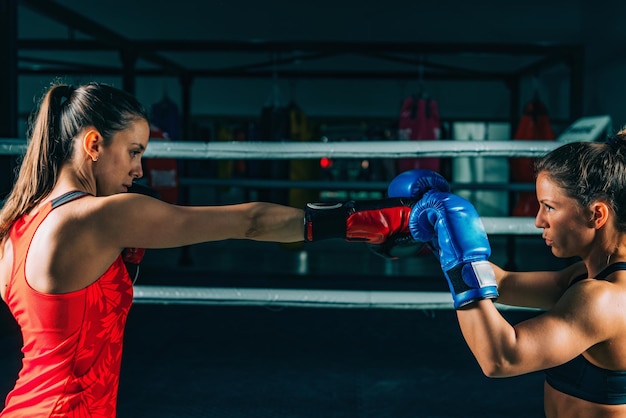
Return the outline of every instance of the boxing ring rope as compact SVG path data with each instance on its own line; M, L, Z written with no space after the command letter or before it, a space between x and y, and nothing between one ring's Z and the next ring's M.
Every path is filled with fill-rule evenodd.
M346 159L365 158L483 157L539 157L560 145L554 141L517 140L513 141L399 141L302 142L196 142L152 140L144 154L144 158L207 159L223 160L242 159L262 160L340 158ZM451 297L448 292L435 292L344 290L225 288L135 285L134 297L135 303L156 304L188 304L283 307L366 308L436 310L453 308ZM227 180L211 179L183 179L179 180L182 186L237 185L248 187L293 187L382 190L386 188L386 184L381 182L303 182L238 179ZM534 226L534 218L524 217L481 217L488 235L538 235L541 231ZM478 184L452 183L451 188L518 190L534 190L534 184ZM0 139L0 155L23 155L27 144L23 139ZM521 309L498 304L499 309Z
M149 304L200 305L256 306L271 307L291 307L384 309L442 310L453 309L453 305L450 294L446 292L403 291L333 290L301 289L273 289L189 287L157 286L135 285L134 290L135 303ZM536 309L513 307L496 303L499 310L534 310Z
M349 159L360 158L374 158L475 157L539 157L555 148L560 144L554 141L517 140L513 141L465 141L461 140L423 141L360 141L338 142L250 142L243 141L223 142L165 141L159 139L150 142L143 158L214 159L220 160L241 159L252 159L256 160L267 159L302 159L341 158ZM0 155L22 155L26 147L26 141L18 139L0 139Z

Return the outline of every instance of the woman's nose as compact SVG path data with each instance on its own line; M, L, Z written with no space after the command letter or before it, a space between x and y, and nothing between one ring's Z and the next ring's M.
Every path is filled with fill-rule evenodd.
M143 173L142 166L140 165L133 170L133 174L134 178L138 178L136 179L143 177Z
M539 209L535 218L535 222L534 223L537 228L544 228L545 226L545 222L542 213L541 209Z

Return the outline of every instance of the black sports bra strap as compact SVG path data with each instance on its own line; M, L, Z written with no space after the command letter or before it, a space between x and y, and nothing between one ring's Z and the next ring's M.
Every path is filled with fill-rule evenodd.
M54 209L64 204L85 196L90 194L82 191L70 191L52 200L52 208Z
M584 274L580 275L571 280L569 286L571 286L580 281L588 278L587 274Z
M603 279L614 272L620 270L626 270L626 262L618 262L612 264L608 266L598 274L595 278L598 279Z
M616 271L621 270L626 270L626 262L618 262L612 264L608 266L597 275L594 279L605 279L609 275ZM580 281L584 279L588 278L587 274L583 274L576 277L570 282L569 287Z

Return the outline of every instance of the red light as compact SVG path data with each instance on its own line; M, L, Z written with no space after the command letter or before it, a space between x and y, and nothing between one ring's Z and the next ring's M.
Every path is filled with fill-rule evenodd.
M326 157L324 157L320 159L320 164L321 168L325 169L331 167L332 165L332 160Z

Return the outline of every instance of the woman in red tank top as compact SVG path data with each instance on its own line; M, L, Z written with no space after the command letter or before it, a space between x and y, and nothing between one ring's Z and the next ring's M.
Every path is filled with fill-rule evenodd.
M234 238L297 243L303 239L303 210L267 203L249 203L219 207L186 207L172 205L142 194L126 193L142 174L141 158L148 144L150 130L146 111L134 97L118 89L100 83L89 83L76 88L63 84L53 85L42 98L17 180L0 213L0 294L19 324L23 338L23 366L13 389L7 396L1 417L115 417L124 328L133 297L132 286L122 255L125 248L166 248L208 241Z
M271 203L257 202L220 206L178 206L138 193L126 193L143 174L141 158L148 145L150 129L146 112L136 98L118 89L99 83L89 83L76 88L63 84L53 85L42 98L30 132L29 142L15 185L0 212L0 297L6 302L21 328L23 339L23 365L14 388L8 395L0 417L115 417L124 328L133 297L132 282L124 264L124 255L138 263L145 248L167 248L228 239L247 239L259 241L294 242L334 238L381 244L388 238L408 235L407 212L411 207L404 199L387 199L380 202L370 201L365 204L309 205L303 210Z

